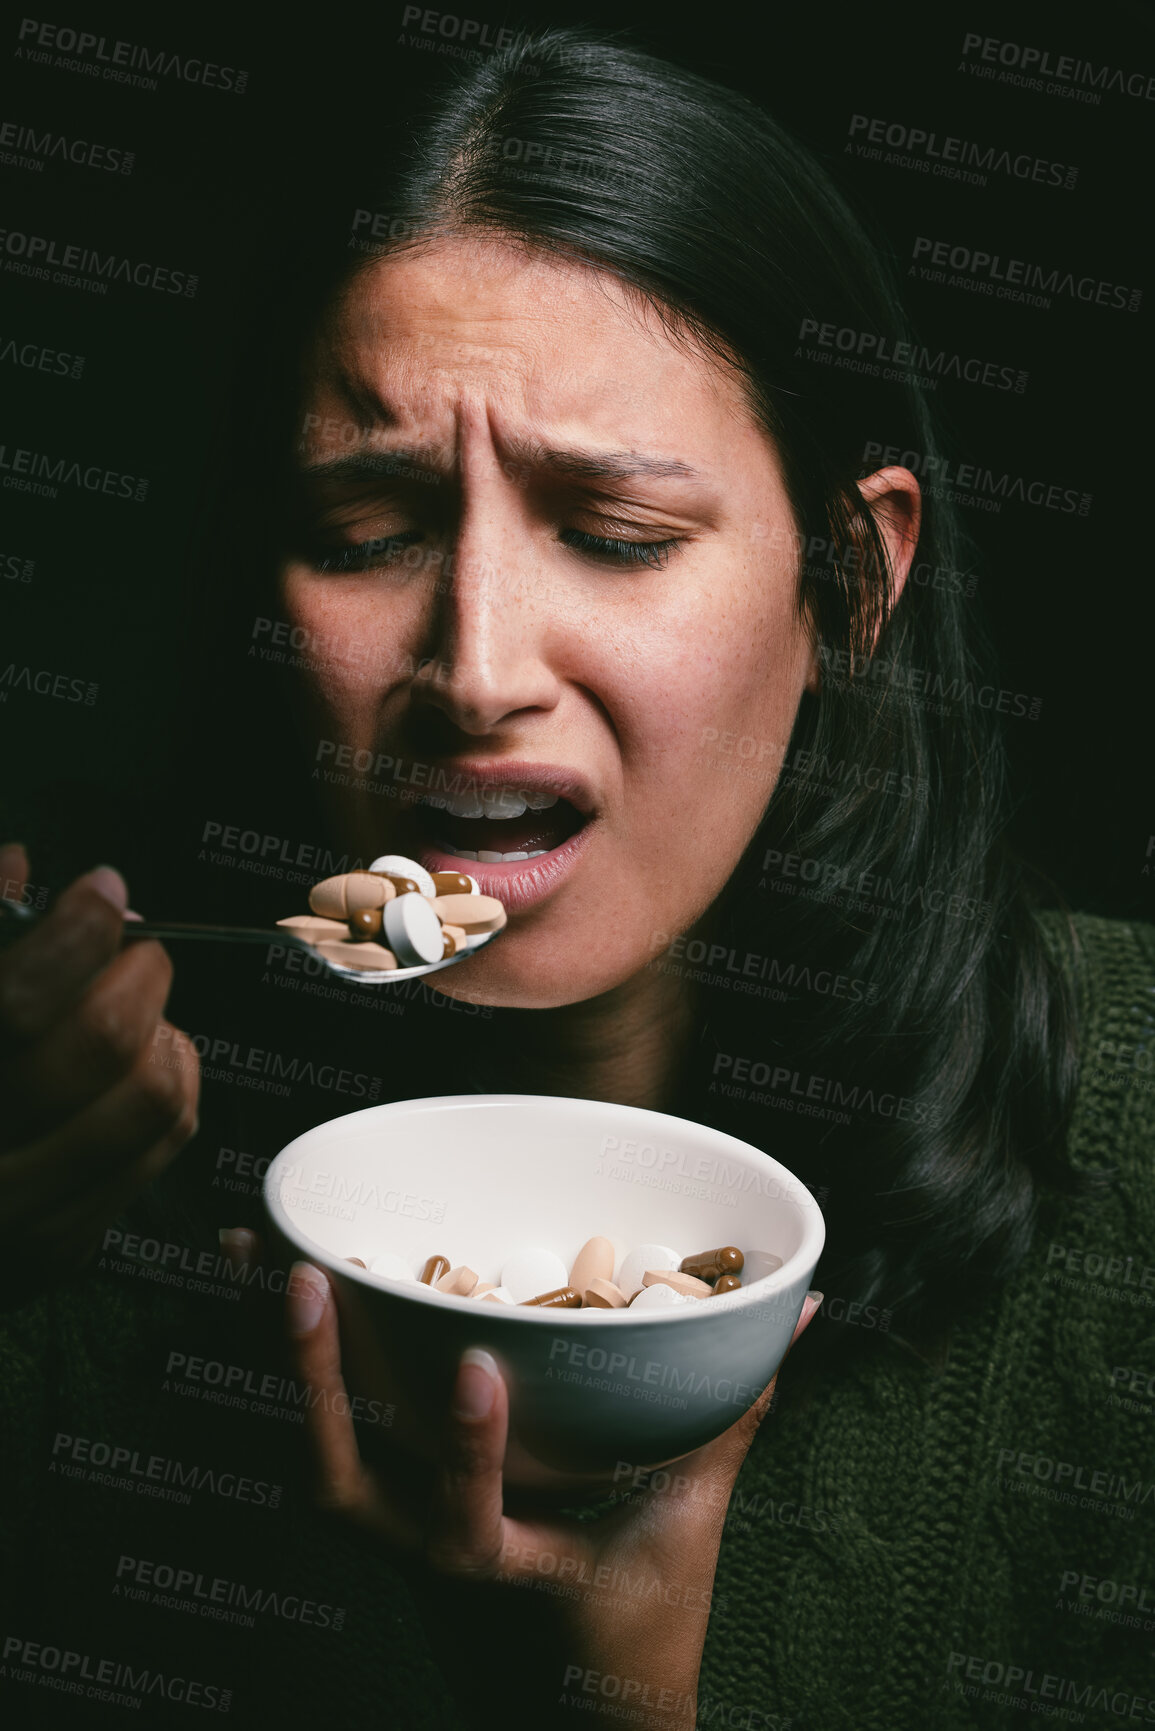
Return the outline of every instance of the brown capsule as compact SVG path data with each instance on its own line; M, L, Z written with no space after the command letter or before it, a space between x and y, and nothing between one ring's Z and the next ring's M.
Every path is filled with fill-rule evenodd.
M379 937L383 928L383 910L379 908L365 908L349 915L348 922L349 933L354 939L369 940Z
M742 1252L734 1246L725 1246L685 1257L680 1264L680 1271L706 1281L712 1281L723 1274L740 1274L744 1265L744 1257Z
M432 1285L449 1271L450 1265L449 1259L443 1255L438 1254L429 1257L419 1277L419 1283L428 1285Z
M453 932L447 928L443 928L443 945L442 960L449 959L458 953L458 942Z
M419 893L419 887L417 883L408 877L394 873L376 872L367 874L375 878L382 879L387 883L391 884L396 895L400 895L408 893Z
M440 896L475 893L472 879L465 874L449 871L431 873L436 895Z
M346 1257L346 1261L363 1269L367 1268L366 1263L361 1259L357 1257Z
M724 1274L714 1282L711 1295L718 1295L741 1289L742 1282L735 1274Z
M537 1296L528 1300L522 1301L525 1306L545 1308L580 1308L582 1302L581 1295L572 1286L565 1286Z

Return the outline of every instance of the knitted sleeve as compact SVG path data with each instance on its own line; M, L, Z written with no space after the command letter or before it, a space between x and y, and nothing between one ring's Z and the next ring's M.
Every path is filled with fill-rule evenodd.
M909 1364L864 1338L860 1365L833 1378L803 1410L791 1406L787 1366L778 1408L763 1427L742 1470L726 1522L702 1681L700 1725L756 1724L768 1731L950 1731L1020 1724L1023 1713L1097 1726L1129 1718L1155 1724L1155 1183L1152 1172L1155 1143L1155 931L1143 925L1080 917L1072 925L1048 917L1048 937L1075 979L1080 1013L1081 1071L1067 1154L1074 1168L1115 1174L1096 1201L1044 1193L1034 1243L1013 1281L953 1333L945 1363L931 1367Z

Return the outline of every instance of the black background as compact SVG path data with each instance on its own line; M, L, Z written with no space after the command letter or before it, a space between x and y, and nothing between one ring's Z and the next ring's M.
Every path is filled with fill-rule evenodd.
M1149 776L1145 367L1153 292L1143 193L1155 103L1110 90L1094 105L978 78L964 70L963 37L970 32L1147 75L1155 71L1155 44L1142 7L1112 3L1059 11L959 4L910 14L872 8L705 6L670 16L663 5L584 5L574 11L525 5L504 15L465 8L490 28L576 20L634 29L644 43L757 97L825 161L905 270L918 234L1144 290L1137 313L1056 296L1048 311L906 278L910 310L926 345L1028 372L1024 395L947 380L937 390L952 459L1093 495L1086 518L1008 500L999 513L962 513L981 555L977 598L996 636L1002 685L1042 703L1038 719L1008 718L1019 843L1078 907L1149 917L1153 879L1143 872L1155 818ZM54 501L4 490L3 572L35 562L30 582L2 576L3 662L98 684L92 707L12 688L0 706L9 769L7 825L33 842L68 818L68 788L88 791L77 812L128 796L144 807L174 793L179 728L221 701L214 653L246 679L248 638L222 617L236 643L215 641L202 550L233 418L245 412L248 321L278 295L277 260L329 198L338 229L352 214L339 189L363 178L395 96L446 61L401 42L403 6L321 9L305 18L175 6L146 18L105 6L53 21L248 71L243 95L161 77L155 94L17 58L19 16L0 27L4 120L135 152L129 176L49 160L41 173L0 165L5 226L197 275L195 298L113 283L103 297L5 272L2 338L86 357L79 381L0 362L0 442L149 478L144 504L63 487ZM845 153L853 113L1078 167L1073 191L993 172L980 188ZM33 879L93 864L107 842L79 819L68 849L33 863ZM133 882L135 859L116 859Z

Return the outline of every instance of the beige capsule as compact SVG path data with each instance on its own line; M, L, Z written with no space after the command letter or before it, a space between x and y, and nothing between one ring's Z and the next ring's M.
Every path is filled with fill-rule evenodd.
M643 1286L662 1285L668 1286L677 1293L685 1297L704 1298L712 1295L712 1286L706 1282L679 1271L659 1270L647 1270L643 1276Z
M348 927L344 921L326 918L315 914L293 915L276 922L277 927L290 931L310 941L327 937L339 939L347 934Z
M365 871L355 871L346 875L345 888L347 917L362 911L383 908L386 903L395 898L397 892L393 884L385 877Z
M313 913L329 919L346 921L349 914L363 908L381 907L395 892L385 879L366 872L354 872L330 877L313 886L309 894L309 906Z
M583 1307L615 1309L627 1307L627 1296L609 1279L595 1277L583 1291Z
M321 881L314 885L308 895L309 906L313 913L332 920L344 922L347 918L346 893L347 874L340 874Z
M372 941L356 941L348 936L340 942L322 941L312 945L319 955L342 966L365 971L391 971L398 967L397 957L392 951Z
M468 935L499 930L505 925L507 919L505 908L496 898L483 895L456 894L436 897L432 904L443 924L462 927Z
M597 1236L588 1240L579 1251L570 1270L570 1285L584 1294L594 1280L612 1281L616 1254L613 1245L606 1237Z
M454 1268L433 1283L436 1290L452 1295L471 1296L478 1284L479 1276L464 1264Z

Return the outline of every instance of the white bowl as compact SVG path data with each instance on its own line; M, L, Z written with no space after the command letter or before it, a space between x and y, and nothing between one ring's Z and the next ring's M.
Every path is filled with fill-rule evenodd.
M280 1250L323 1266L335 1283L349 1390L396 1408L391 1434L416 1453L431 1454L460 1356L469 1347L485 1348L497 1359L509 1391L512 1423L505 1478L523 1487L591 1483L676 1461L734 1425L768 1383L785 1354L824 1243L825 1225L813 1195L785 1167L745 1142L674 1116L597 1101L528 1095L466 1095L390 1103L346 1114L299 1136L274 1159L264 1179L264 1200ZM569 1267L584 1242L597 1234L612 1239L619 1259L638 1243L666 1244L683 1256L732 1243L747 1257L740 1290L660 1311L544 1310L448 1296L357 1268L345 1259L397 1251L417 1273L435 1252L497 1284L504 1259L525 1246L551 1248Z

